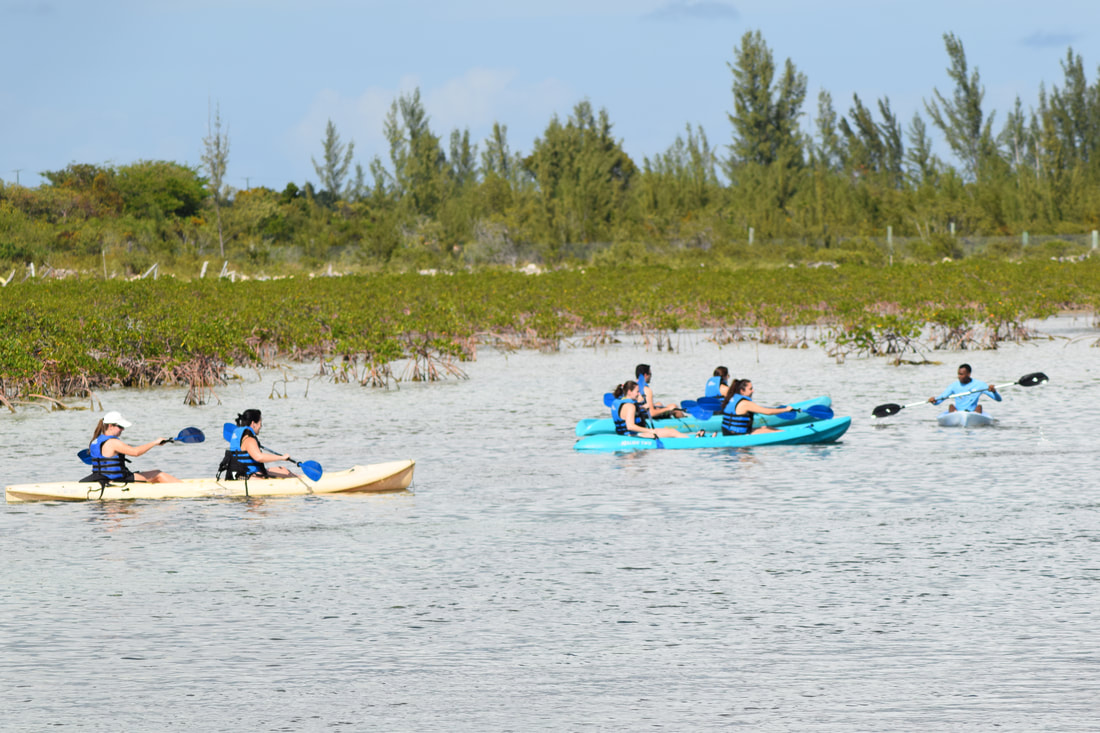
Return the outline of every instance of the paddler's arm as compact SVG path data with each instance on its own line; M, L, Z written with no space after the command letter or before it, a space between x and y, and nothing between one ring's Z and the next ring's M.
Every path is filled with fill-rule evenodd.
M928 403L937 404L947 399L956 392L957 383L951 385L938 396L929 398Z
M247 435L242 443L246 451L253 461L260 463L276 462L281 461L288 461L290 457L289 454L283 455L278 455L262 451L259 446L258 441Z
M628 432L635 432L641 435L641 437L657 437L650 428L636 424L636 412L635 405L628 403L624 403L620 409L620 417L625 420Z
M749 400L742 400L738 407L742 404L746 406L744 411L766 415L773 415L789 412L793 409L788 406L773 408L764 407L756 404Z
M657 404L654 399L652 389L647 385L645 389L645 403L650 415L654 417L679 409L678 403L672 403L671 405Z
M138 446L131 446L117 438L112 438L104 443L103 447L104 451L113 451L114 454L120 454L131 457L138 457L143 455L152 448L163 444L167 442L167 438L160 438L145 444Z

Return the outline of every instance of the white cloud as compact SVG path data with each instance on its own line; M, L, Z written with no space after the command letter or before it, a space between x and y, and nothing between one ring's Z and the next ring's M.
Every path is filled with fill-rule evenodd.
M375 155L387 161L388 147L383 131L385 118L393 101L400 95L419 89L432 131L440 137L446 147L451 130L470 128L472 141L479 142L487 136L494 122L498 121L509 126L509 140L513 150L528 148L535 137L539 135L554 113L565 114L577 100L567 85L553 78L531 83L524 83L515 69L474 68L437 86L425 87L417 76L402 77L396 88L370 87L357 96L349 97L330 89L323 90L315 96L306 114L286 135L288 158L319 157L326 124L331 119L344 143L355 141L355 159L365 167Z

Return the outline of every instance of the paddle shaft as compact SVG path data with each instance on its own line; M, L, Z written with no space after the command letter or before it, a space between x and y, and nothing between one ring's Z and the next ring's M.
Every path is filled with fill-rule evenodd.
M992 390L999 391L1014 386L1030 387L1045 383L1050 380L1044 373L1040 372L1026 374L1016 381L1001 387L997 390L996 385L991 385L981 389L976 389L961 393L950 395L942 399L927 400L920 402L903 405L899 405L895 403L888 403L875 407L872 412L873 417L879 418L891 416L906 408L926 404L939 404L946 400L989 391L992 386Z

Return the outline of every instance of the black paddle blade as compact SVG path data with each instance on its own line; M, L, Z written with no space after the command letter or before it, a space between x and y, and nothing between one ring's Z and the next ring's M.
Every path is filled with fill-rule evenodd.
M1043 372L1034 372L1025 375L1018 380L1017 384L1021 386L1028 387L1039 385L1049 381L1049 378Z
M887 403L874 408L872 412L873 416L879 418L895 415L902 410L904 406L894 403Z

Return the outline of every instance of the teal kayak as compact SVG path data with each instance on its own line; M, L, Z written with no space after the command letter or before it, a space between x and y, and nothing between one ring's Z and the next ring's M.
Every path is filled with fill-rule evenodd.
M575 442L575 450L589 452L625 452L655 449L743 448L760 446L806 444L835 442L849 429L851 417L838 417L830 419L790 426L776 432L729 436L714 436L654 439L614 434L601 434L584 437Z
M701 429L712 432L721 430L722 419L720 414L704 420L688 415L683 418L660 418L655 423L657 427L673 427L681 432L694 433ZM608 417L584 419L577 422L575 433L579 437L609 433L615 434L614 421ZM799 412L794 419L787 420L771 415L755 415L753 424L757 426L762 425L779 428L811 422L816 418ZM831 398L826 395L812 399L791 403L792 407L805 409L812 406L831 407Z

